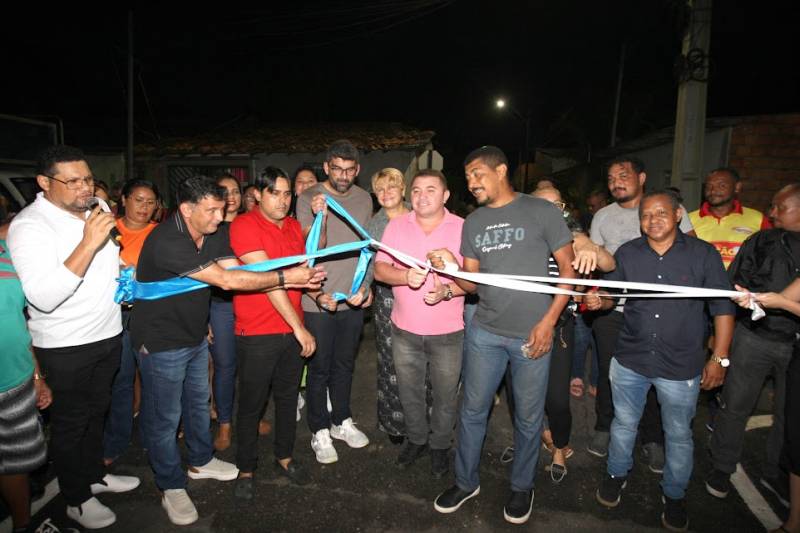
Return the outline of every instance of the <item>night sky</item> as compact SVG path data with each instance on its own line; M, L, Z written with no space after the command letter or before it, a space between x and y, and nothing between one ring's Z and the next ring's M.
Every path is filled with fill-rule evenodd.
M205 10L168 4L134 11L136 64L136 143L182 134L198 134L245 115L276 122L357 121L392 121L438 132L433 142L452 166L470 149L485 143L501 145L514 161L524 139L524 123L509 112L499 113L492 104L501 95L522 114L531 113L533 146L564 147L589 144L599 149L608 145L621 44L628 43L618 135L622 140L674 123L676 88L672 67L679 52L686 13L683 2L658 0L628 2L594 1L375 0L371 2L264 2L262 7ZM27 116L56 115L63 119L68 143L84 147L125 147L126 10L109 5L104 11L38 12L7 19L2 38L5 71L0 112ZM797 19L784 3L716 1L713 10L708 115L717 116L799 111Z

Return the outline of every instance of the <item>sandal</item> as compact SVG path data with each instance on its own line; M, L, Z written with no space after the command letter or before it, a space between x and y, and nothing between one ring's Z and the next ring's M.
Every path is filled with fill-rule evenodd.
M550 475L553 482L558 484L563 480L567 473L567 466L563 465L553 462L550 466Z
M583 396L584 392L584 387L583 380L578 377L574 377L570 382L570 394L575 397L579 398Z

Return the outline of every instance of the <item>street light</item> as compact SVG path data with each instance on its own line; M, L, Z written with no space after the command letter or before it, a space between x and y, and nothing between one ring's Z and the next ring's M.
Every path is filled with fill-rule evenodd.
M528 166L530 138L530 127L531 113L529 111L524 115L506 101L504 98L501 97L496 99L495 104L496 108L500 110L509 109L513 115L523 123L525 128L525 133L523 149L521 154L520 163L524 165L523 176L523 193L527 190L528 172Z

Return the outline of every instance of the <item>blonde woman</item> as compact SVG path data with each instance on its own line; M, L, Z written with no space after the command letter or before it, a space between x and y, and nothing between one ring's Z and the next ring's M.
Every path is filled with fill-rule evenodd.
M396 444L402 443L405 435L405 426L402 407L400 402L392 354L390 317L394 300L391 288L376 281L374 288L373 314L375 323L375 333L378 363L377 368L377 402L378 428L387 434L390 440ZM372 217L366 228L373 239L380 240L386 227L391 219L409 212L411 208L404 202L405 184L403 174L395 168L384 168L372 176L372 189L381 207ZM367 283L372 280L372 269L369 270Z

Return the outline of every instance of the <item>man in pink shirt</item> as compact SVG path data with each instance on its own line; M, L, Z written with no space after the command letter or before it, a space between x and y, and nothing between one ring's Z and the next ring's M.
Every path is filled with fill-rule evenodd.
M440 479L448 470L448 456L456 420L457 392L461 369L464 328L463 315L463 290L449 279L419 268L410 268L381 250L376 257L375 279L393 287L394 305L392 313L392 347L400 397L406 424L408 441L396 461L401 468L408 467L430 448L431 474ZM420 170L410 184L412 212L391 220L384 233L382 243L418 258L424 258L430 250L445 248L459 250L464 219L451 213L444 207L449 195L446 179L440 171ZM429 424L426 410L426 372L429 364L433 403Z

